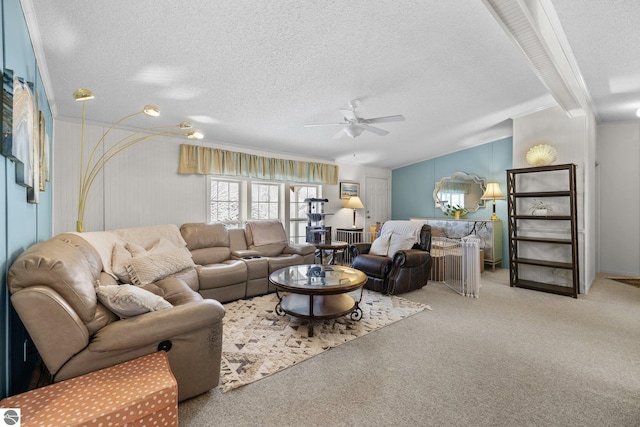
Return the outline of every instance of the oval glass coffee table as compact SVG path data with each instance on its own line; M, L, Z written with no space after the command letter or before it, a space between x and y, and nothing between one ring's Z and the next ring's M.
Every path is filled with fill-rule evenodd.
M276 307L276 313L282 316L286 314L296 317L309 320L308 333L309 338L313 336L313 320L318 319L331 319L349 314L353 320L360 320L363 312L359 306L363 292L363 287L367 280L366 275L360 271L348 267L331 265L305 264L306 265L291 266L277 270L270 275L269 280L276 288L276 293L279 301ZM359 300L355 300L349 293L361 288Z

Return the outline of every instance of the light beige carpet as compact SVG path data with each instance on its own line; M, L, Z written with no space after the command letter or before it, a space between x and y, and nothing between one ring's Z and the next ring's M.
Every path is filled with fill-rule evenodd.
M637 288L640 288L640 278L636 277L608 277L608 279L617 281L618 282L633 286Z
M346 316L336 319L314 322L314 337L308 337L308 321L286 316L278 316L275 312L277 297L273 294L233 302L225 305L227 312L224 318L221 381L220 387L225 392L253 382L310 358L327 350L422 311L429 306L394 296L388 296L365 289L359 306L364 311L361 321L355 321ZM352 294L357 300L360 296L360 290Z

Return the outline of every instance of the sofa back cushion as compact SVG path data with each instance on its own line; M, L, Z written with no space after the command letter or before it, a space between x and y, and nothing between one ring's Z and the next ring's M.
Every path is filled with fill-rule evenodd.
M288 243L283 224L278 220L254 220L250 221L247 221L245 226L246 240L248 247L256 246L261 246L278 243L286 245Z
M288 245L287 237L282 223L278 220L253 220L247 222L245 226L245 236L248 249L252 249L257 251L263 256L277 256L281 254Z
M180 226L180 232L186 243L187 247L190 251L194 262L199 265L207 265L220 263L231 258L230 242L229 231L225 225L220 223L187 223Z
M54 237L46 241L37 243L26 250L18 257L9 270L7 281L9 289L12 294L31 286L46 286L54 290L70 305L84 323L92 321L96 313L97 299L94 284L99 279L102 268L101 258L97 251L83 239L74 234L66 233Z
M236 251L248 250L245 234L245 230L240 228L236 229L229 229L230 245L231 252Z

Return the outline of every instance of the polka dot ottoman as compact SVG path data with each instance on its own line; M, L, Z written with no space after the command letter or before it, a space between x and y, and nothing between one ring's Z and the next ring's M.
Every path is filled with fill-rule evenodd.
M178 426L177 405L177 383L170 369L169 363L165 352L159 352L111 367L3 399L0 403L0 408L21 408L21 426L127 426Z

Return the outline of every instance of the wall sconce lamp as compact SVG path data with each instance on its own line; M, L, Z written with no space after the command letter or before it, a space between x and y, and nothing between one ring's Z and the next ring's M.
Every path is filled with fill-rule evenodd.
M190 122L184 121L175 126L152 127L137 131L120 140L104 151L102 155L97 156L98 149L104 142L108 134L119 124L137 115L143 114L153 117L157 117L161 114L157 106L147 105L141 110L123 117L118 120L109 127L92 149L85 167L84 160L85 152L85 102L94 98L92 90L82 88L73 92L73 99L82 103L80 160L79 179L78 214L76 228L78 232L84 232L84 216L87 197L95 179L108 161L122 151L140 142L156 137L162 136L181 135L191 139L201 139L205 136L201 131L193 129Z
M485 191L481 198L483 200L493 200L493 212L490 220L494 221L499 219L496 214L496 199L504 199L506 198L499 187L499 183L495 182L489 182Z
M364 206L361 200L358 196L352 196L348 201L345 206L345 207L353 210L353 222L352 227L356 229L356 209L360 209L364 208Z

